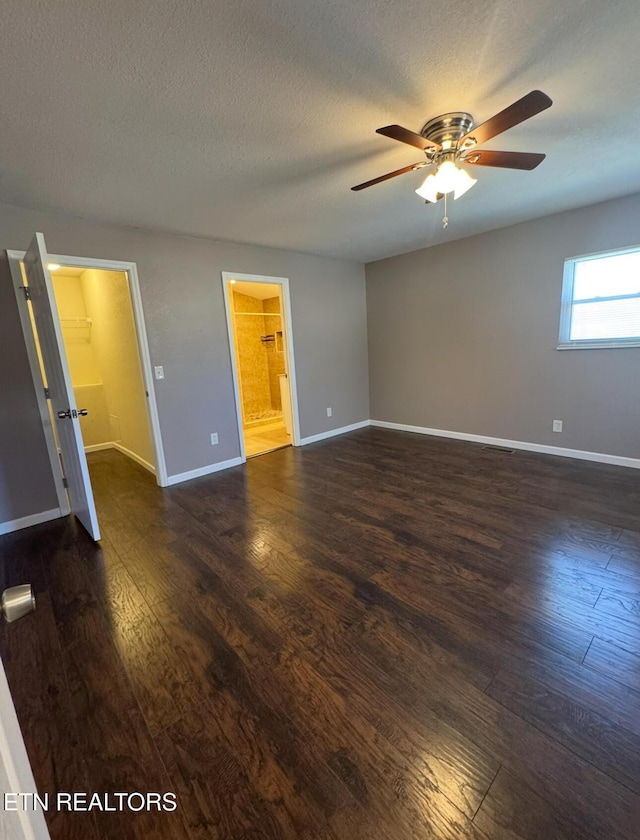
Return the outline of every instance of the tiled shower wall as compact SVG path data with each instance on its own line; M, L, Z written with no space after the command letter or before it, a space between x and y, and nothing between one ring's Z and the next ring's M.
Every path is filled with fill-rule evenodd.
M279 340L276 348L276 341L265 344L261 341L261 337L270 334L275 336L276 332L281 329L281 320L279 314L280 301L278 297L261 300L233 291L235 337L241 387L243 418L244 423L270 416L273 411L281 412L282 408L279 387L278 373L285 373L283 345ZM264 313L276 314L254 315L244 315L239 313Z
M285 373L283 334L276 337L276 341L267 345L267 355L271 401L272 408L281 412L282 408L279 379L279 375ZM282 321L279 314L277 316L265 314L265 334L275 334L282 329ZM265 313L280 313L280 301L279 296L262 301Z

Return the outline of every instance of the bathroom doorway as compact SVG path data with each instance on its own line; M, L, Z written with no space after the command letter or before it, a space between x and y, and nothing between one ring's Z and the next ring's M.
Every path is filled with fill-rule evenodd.
M236 398L239 433L243 460L292 445L296 445L299 440L295 392L295 382L288 299L288 283L286 278L260 277L223 272L223 279Z

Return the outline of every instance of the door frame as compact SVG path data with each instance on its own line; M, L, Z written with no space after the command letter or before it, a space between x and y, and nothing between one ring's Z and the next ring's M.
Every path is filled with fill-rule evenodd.
M17 717L2 661L0 658L0 774L10 786L6 792L27 792L33 794L38 792ZM19 826L17 835L11 835L16 840L51 840L42 809L26 809L17 804L15 818L4 817L10 830ZM4 820L0 815L0 829Z
M240 380L236 357L232 299L230 295L230 281L261 283L279 286L285 324L286 339L285 344L285 360L288 377L292 414L292 446L300 446L300 428L294 353L293 330L290 295L289 278L277 277L221 271L227 326L227 332L231 362L237 423L241 457L243 463L247 461L244 441L240 389Z
M125 272L134 318L134 324L144 387L146 394L147 413L155 455L155 475L158 486L169 486L158 412L150 355L136 262L98 259L48 253L49 260L64 266L79 268ZM42 421L62 516L69 514L69 505L63 485L60 463L42 383L42 378L32 328L21 291L23 283L20 264L25 255L24 251L6 250L13 282L32 375Z

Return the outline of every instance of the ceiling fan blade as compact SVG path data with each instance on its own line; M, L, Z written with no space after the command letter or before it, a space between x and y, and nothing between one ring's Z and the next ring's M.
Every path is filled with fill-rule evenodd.
M545 158L545 154L536 153L508 152L488 150L473 150L468 156L462 158L463 162L472 165L506 168L530 171L537 167Z
M416 169L422 168L427 164L423 161L418 162L386 174L366 182L360 184L351 188L354 191L358 191L390 179Z
M477 145L481 144L543 111L552 105L552 100L540 90L534 90L488 120L473 129L459 140L457 148L461 148L466 141L473 138Z
M398 125L391 125L376 129L377 133L413 146L423 151L429 148L441 149L442 146L427 139L418 134Z

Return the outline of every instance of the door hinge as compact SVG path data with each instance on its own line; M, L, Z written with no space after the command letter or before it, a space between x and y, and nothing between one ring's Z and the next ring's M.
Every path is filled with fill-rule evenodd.
M45 387L44 389L44 393L46 400L51 399L50 389L47 387Z
M31 292L30 288L27 286L23 286L19 288L22 288L24 294L25 300L29 300L28 301L32 299Z
M68 489L69 486L67 478L63 476L62 479L63 488Z

